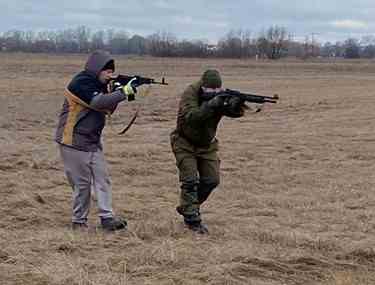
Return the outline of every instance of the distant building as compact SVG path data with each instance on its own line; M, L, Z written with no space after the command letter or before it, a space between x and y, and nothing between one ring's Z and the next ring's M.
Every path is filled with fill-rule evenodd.
M218 50L218 46L213 44L207 44L206 49L210 52L216 52Z

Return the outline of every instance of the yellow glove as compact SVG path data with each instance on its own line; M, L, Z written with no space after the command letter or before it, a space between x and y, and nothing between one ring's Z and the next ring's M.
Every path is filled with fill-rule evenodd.
M128 101L131 101L135 99L135 94L137 91L135 87L133 86L132 85L133 81L134 81L138 78L134 78L130 80L126 85L122 87L122 90L125 95L127 95Z

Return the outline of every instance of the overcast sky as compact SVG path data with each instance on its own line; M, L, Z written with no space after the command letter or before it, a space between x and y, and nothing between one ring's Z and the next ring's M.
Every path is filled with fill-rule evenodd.
M23 30L37 30L74 28L82 24L95 30L113 28L128 31L130 35L135 33L145 36L160 31L171 32L180 39L205 39L214 42L224 36L228 31L241 29L251 31L254 36L258 35L261 30L273 25L284 26L297 40L302 40L307 36L316 33L315 38L320 41L334 40L342 40L351 37L359 38L364 35L375 34L375 0L205 0L131 0L59 0L0 0L0 32L16 29Z

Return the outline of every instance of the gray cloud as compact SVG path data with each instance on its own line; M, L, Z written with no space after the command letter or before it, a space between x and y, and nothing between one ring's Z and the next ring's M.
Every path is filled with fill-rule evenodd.
M80 25L84 25L94 29L106 29L111 28L127 30L131 33L146 35L159 31L167 31L175 34L180 38L217 40L231 29L236 29L250 30L254 35L271 25L279 25L283 26L298 39L316 33L316 37L321 40L341 40L351 36L358 37L375 33L375 0L312 0L308 1L286 0L254 0L250 1L240 0L235 1L219 0L192 0L186 1L174 0L135 1L113 0L102 1L98 0L67 0L61 1L21 0L7 2L0 0L0 32L13 29L30 30L58 29L71 28Z

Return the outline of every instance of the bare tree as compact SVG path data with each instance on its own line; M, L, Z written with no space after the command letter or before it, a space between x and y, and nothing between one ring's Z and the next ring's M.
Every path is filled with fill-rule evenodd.
M117 31L117 32L108 35L111 37L108 43L110 51L114 54L126 54L128 51L128 36L126 32L122 31Z
M257 53L257 49L256 40L252 39L251 36L251 32L248 30L244 31L246 32L241 33L242 37L242 57L248 58L251 57L255 57Z
M148 37L148 49L151 55L165 57L172 56L176 56L177 45L178 45L177 39L173 34L166 32L159 32L157 33L152 35Z
M78 52L81 53L86 53L90 51L90 46L89 42L91 30L84 26L79 26L75 31L75 38L78 45Z
M225 38L219 41L218 45L219 49L219 54L224 57L235 58L240 58L242 53L242 41L240 35L233 30L226 34Z
M283 52L285 52L287 47L287 32L285 28L283 27L276 26L272 26L268 29L266 38L267 40L269 45L267 53L268 58L273 59L278 59L282 57L283 56Z
M325 43L324 43L321 49L321 53L320 51L321 56L326 57L336 57L335 51L335 47L331 42L327 42Z
M359 43L360 46L362 47L361 52L361 57L368 58L375 58L375 36L371 35L363 36Z
M153 34L147 38L137 35L129 37L126 31L113 29L96 31L92 33L90 29L84 26L69 29L36 32L32 31L11 30L0 34L0 51L50 52L63 53L86 53L98 49L106 49L115 54L124 54L129 53L142 55L149 54L154 56L169 57L177 56L182 57L213 57L246 58L257 56L264 58L278 59L284 56L292 56L306 58L314 56L356 58L362 57L367 58L375 58L375 36L370 35L364 37L359 41L355 39L348 39L344 42L331 43L327 41L323 46L313 39L314 33L307 36L305 42L294 41L284 27L273 26L261 32L257 38L251 38L251 31L245 30L229 31L216 45L200 40L185 40L179 41L175 35L164 31Z
M103 30L99 30L101 31L97 31L92 35L91 44L91 50L105 49L105 34Z
M360 48L359 43L357 39L350 38L344 42L344 47L345 51L344 56L346 58L359 58L360 56Z
M75 30L71 29L65 29L67 30L58 31L56 35L56 42L57 50L58 52L69 53L78 53L79 51L79 47L76 38Z
M138 35L133 35L128 41L128 52L132 54L142 55L146 54L147 49L147 45L146 40L145 38Z
M24 47L24 37L25 33L22 31L16 30L12 30L7 32L4 34L5 45L8 50L13 51L22 51Z
M206 57L208 54L208 45L202 41L198 40L199 41L192 41L184 40L178 43L178 44L176 56L183 57Z
M257 50L257 55L261 58L263 59L268 57L269 43L265 35L263 34L261 34L258 38L256 42Z

